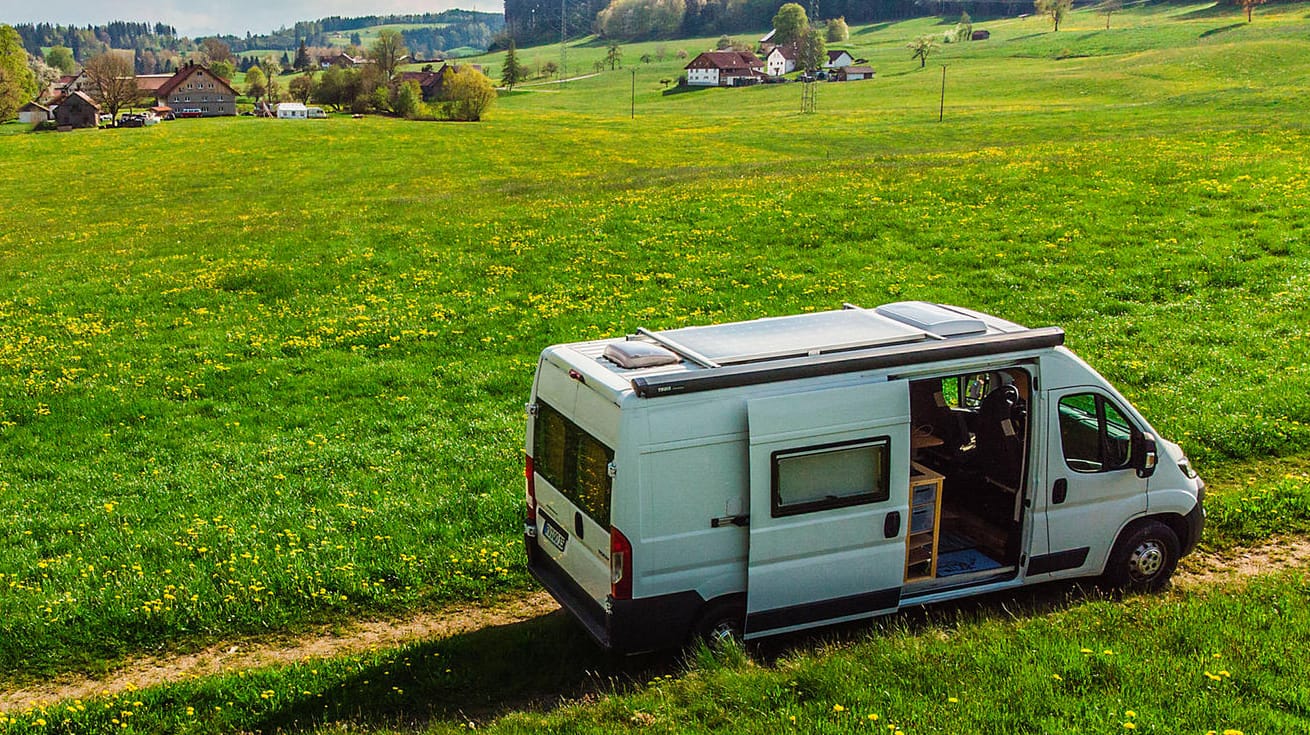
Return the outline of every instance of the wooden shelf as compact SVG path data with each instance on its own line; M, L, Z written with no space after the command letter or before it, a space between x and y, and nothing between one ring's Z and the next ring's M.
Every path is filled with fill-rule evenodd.
M910 507L910 527L907 534L905 582L934 578L936 574L940 522L943 476L917 463L912 462L909 493Z

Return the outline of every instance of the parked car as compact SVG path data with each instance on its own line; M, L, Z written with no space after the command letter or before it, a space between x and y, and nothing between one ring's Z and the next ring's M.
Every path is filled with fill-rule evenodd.
M126 128L130 128L145 127L146 124L144 116L137 114L124 114L119 117L115 127Z
M628 337L557 345L542 351L527 407L525 540L529 570L604 648L626 653L675 646L694 636L756 638L896 612L901 607L948 601L1052 580L1099 576L1115 586L1151 591L1162 587L1202 535L1204 485L1179 446L1164 439L1108 381L1066 347L1059 327L1029 328L973 310L923 302L897 302L869 310L857 308L635 334Z
M184 108L176 115L181 118L199 118L203 116L203 111L198 108Z

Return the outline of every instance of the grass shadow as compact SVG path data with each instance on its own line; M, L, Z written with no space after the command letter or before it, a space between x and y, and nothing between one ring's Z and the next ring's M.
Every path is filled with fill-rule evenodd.
M675 85L673 87L663 90L661 94L666 97L689 93L694 93L714 88L716 87L693 85Z
M852 32L851 35L854 36L869 35L891 27L893 23L888 21L886 22L876 23L865 27L857 31Z
M648 681L653 676L677 670L683 660L678 652L627 657L612 656L604 652L562 611L522 622L486 628L436 641L412 645L396 650L366 665L328 690L289 699L252 724L255 732L314 730L337 724L367 729L424 727L436 721L460 724L484 722L514 710L546 711L564 700L624 690Z
M1246 26L1246 22L1240 22L1207 30L1199 34L1198 38L1205 38Z

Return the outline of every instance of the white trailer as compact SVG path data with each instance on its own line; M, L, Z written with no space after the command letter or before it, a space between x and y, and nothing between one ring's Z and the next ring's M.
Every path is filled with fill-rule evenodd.
M1055 579L1101 575L1118 586L1154 591L1167 582L1180 557L1194 549L1202 530L1204 487L1178 445L1159 439L1149 423L1108 382L1064 346L1060 328L1031 329L965 308L903 301L869 310L857 308L664 331L549 347L542 353L528 406L526 545L530 572L608 649L631 652L678 645L695 635L754 638L893 612L903 606L938 602Z

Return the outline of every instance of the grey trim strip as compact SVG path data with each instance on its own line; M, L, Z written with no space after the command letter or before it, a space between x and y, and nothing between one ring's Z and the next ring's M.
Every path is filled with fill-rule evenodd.
M1075 569L1084 565L1089 554L1089 546L1080 548L1032 557L1027 568L1027 574L1032 575L1057 572L1069 569Z
M895 345L808 357L791 358L672 374L633 378L631 382L634 391L639 397L650 398L837 374L1048 348L1064 344L1064 331L1057 327L1045 327L1014 334L996 334L903 345Z

